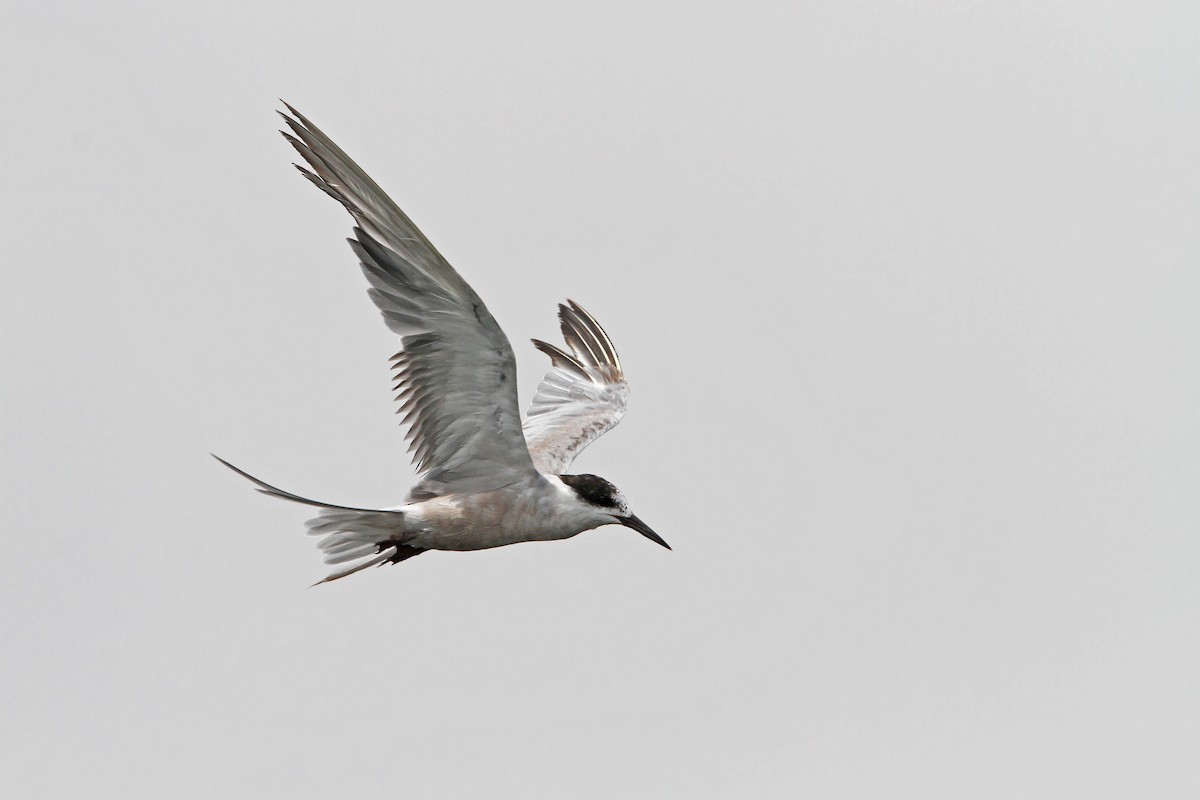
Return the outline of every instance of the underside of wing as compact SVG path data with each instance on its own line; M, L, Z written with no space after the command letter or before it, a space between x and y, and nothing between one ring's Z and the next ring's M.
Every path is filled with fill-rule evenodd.
M536 339L533 344L551 358L552 365L540 384L525 419L524 432L535 466L545 474L562 474L582 450L618 423L625 412L629 389L624 377L615 347L603 329L593 317L574 301L559 306L559 316L564 340L569 351Z
M287 106L291 116L282 115L291 132L282 132L311 169L296 166L315 185L344 205L357 223L350 243L372 288L367 292L380 310L388 327L401 337L402 350L394 357L398 392L416 466L426 474L409 495L412 500L453 491L475 491L496 488L526 477L533 469L521 426L515 381L515 361L509 341L477 294L440 254L400 208L342 150L294 108Z

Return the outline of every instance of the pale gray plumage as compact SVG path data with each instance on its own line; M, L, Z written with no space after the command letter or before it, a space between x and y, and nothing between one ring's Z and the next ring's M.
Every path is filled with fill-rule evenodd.
M294 136L284 134L313 170L297 167L307 178L346 206L358 224L350 243L372 288L368 292L390 329L401 336L402 351L396 358L398 385L415 464L425 477L409 492L409 499L420 499L451 491L476 491L492 489L516 481L534 469L522 433L516 386L516 365L510 342L482 301L397 205L332 141L289 105L293 118L282 115Z
M594 476L558 476L586 446L621 420L629 391L613 344L596 320L573 300L560 307L561 328L568 351L535 339L535 345L550 356L552 365L538 389L523 425L518 410L515 360L509 341L480 298L394 202L339 147L290 105L284 135L310 167L296 167L313 183L343 204L357 222L350 244L371 287L368 292L390 329L400 336L401 350L393 359L400 407L416 466L422 474L401 505L391 509L364 509L318 502L276 488L221 460L270 495L322 509L307 526L317 536L327 564L341 564L366 559L325 578L332 581L373 565L395 563L431 549L474 550L527 541L562 539L604 524L622 523L665 547L666 543L630 512L623 496L612 484Z

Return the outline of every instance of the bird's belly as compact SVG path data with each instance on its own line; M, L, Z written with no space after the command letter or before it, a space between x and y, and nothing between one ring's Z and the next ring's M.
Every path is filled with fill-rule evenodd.
M581 532L582 528L556 515L547 515L543 509L511 502L506 497L488 503L489 498L484 497L449 503L440 498L419 504L430 507L420 509L420 530L407 542L414 546L432 549L465 551L491 548L528 541L547 541L569 538Z

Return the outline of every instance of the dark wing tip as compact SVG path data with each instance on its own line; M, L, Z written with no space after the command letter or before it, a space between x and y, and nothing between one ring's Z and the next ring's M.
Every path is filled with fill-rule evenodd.
M559 316L562 333L566 342L579 359L588 361L593 367L608 367L612 369L617 379L622 379L623 373L615 347L605 331L592 315L574 300L568 299L566 304L559 304Z
M309 126L308 120L292 105L280 97L279 102L283 104L289 114L305 126ZM281 112L277 112L287 120L287 115L280 111Z
M530 340L536 348L550 357L553 366L567 370L586 380L590 380L587 370L581 361L574 356L551 344L535 338Z

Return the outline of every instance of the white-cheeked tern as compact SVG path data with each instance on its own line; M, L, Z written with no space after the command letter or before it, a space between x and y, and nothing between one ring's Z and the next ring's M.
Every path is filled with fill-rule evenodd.
M562 474L583 449L617 424L625 412L629 390L615 348L595 318L571 300L558 308L565 349L536 339L532 343L552 360L522 423L518 407L515 358L510 342L480 298L406 215L336 144L289 104L284 135L311 169L296 166L311 182L344 205L356 223L350 243L371 286L368 292L390 329L400 337L401 349L393 359L399 401L419 478L400 506L367 510L311 500L274 487L219 459L222 463L252 481L265 494L320 508L320 514L306 524L329 564L343 565L321 582L336 580L371 566L399 562L430 550L471 551L523 542L565 539L606 524L623 524L668 549L669 545L630 510L627 500L613 484L592 474Z

